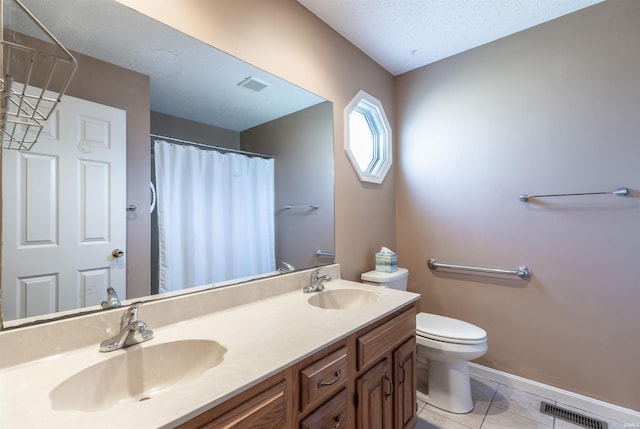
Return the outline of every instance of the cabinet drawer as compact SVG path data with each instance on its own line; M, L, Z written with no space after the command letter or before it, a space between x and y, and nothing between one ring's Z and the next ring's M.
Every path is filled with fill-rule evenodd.
M416 309L413 307L369 332L357 338L357 368L360 370L368 365L373 363L390 350L401 344L408 338L415 335L416 329Z
M335 429L352 428L353 424L350 420L348 409L348 396L347 389L344 389L300 422L300 429Z
M348 379L347 360L347 347L344 346L327 356L318 360L300 371L300 383L301 389L300 410L304 411L308 405L316 401L327 397L340 389Z
M287 416L286 391L286 384L284 381L252 397L218 417L209 416L215 409L204 413L178 427L180 428L218 429L221 428L233 429L250 428L262 429L275 428L286 428Z

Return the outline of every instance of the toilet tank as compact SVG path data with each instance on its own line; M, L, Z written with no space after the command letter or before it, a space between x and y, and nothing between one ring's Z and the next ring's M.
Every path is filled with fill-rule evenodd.
M397 271L389 273L390 272L370 271L362 274L361 279L363 283L387 287L399 290L407 290L408 270L404 268L398 268Z

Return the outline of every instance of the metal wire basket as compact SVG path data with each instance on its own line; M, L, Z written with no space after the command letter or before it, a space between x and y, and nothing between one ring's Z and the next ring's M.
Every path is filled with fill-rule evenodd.
M13 0L17 11L22 13L30 23L40 30L44 40L42 46L28 46L5 39L3 34L2 47L3 71L0 81L1 86L0 135L3 149L30 150L37 141L44 123L48 119L68 87L78 65L77 61L71 54L35 17L19 0Z

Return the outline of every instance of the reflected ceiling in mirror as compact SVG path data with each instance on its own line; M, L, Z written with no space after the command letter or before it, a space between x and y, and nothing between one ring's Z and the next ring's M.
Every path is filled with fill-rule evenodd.
M22 0L24 4L68 50L148 76L149 111L172 117L233 131L241 135L242 149L274 155L276 160L276 192L275 203L277 267L298 257L295 267L301 269L333 262L331 258L317 257L314 250L333 252L333 113L331 103L309 92L188 36L112 0L58 0L52 2L37 0ZM3 0L5 29L40 38L17 10L13 0ZM100 306L70 311L57 310L55 314L11 321L4 326L20 326L33 320L42 321L68 313L99 310ZM127 194L148 193L149 177L145 175L142 180L128 176L127 181ZM306 224L299 221L306 216L283 207L318 203L322 207L306 218ZM132 160L128 151L128 172L132 165L143 165L147 169L151 163L150 150L144 153L144 159ZM278 148L273 140L284 135L293 135L294 146ZM127 271L140 266L140 255L127 252ZM314 237L302 253L298 247L302 237ZM310 145L322 150L321 155L309 152ZM152 222L148 213L139 217L145 222ZM131 128L131 111L128 111L127 130ZM146 125L147 132L154 132L153 123ZM320 115L322 119L309 120L309 115ZM263 91L255 92L256 86L264 86ZM133 240L128 230L127 243ZM178 133L169 137L182 138ZM138 298L143 294L137 293L132 296Z
M22 0L24 4L66 48L149 76L151 91L151 110L235 131L241 131L325 101L320 97L167 26L113 0L58 0L54 1ZM36 37L40 37L11 0L4 0L4 27ZM250 77L269 86L258 99L251 89L238 86Z

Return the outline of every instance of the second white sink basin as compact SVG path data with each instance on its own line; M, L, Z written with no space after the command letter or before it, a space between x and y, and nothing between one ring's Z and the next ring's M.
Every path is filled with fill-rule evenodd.
M152 399L155 394L170 387L196 379L209 369L221 363L227 349L215 341L203 340L185 340L152 345L136 346L112 352L113 357L80 371L67 379L55 388L49 395L54 410L96 411L108 408L120 402L129 401L135 402Z
M337 289L333 290L327 290L316 293L307 300L310 305L325 309L339 310L356 308L368 305L377 301L378 297L375 293L367 290L359 289Z

